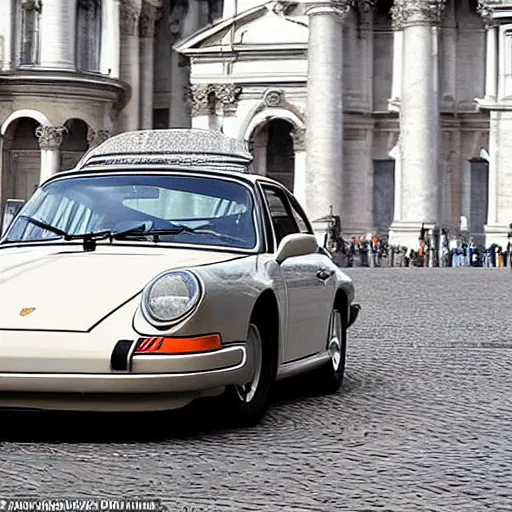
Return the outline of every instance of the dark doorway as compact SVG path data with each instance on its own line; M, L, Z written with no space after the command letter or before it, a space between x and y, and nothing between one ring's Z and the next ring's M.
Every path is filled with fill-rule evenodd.
M482 159L470 160L470 209L468 223L468 229L476 244L485 244L484 226L487 222L488 202L488 183L489 165L487 161Z
M292 135L293 126L287 121L280 119L271 120L268 126L268 136L266 160L266 172L267 176L279 182L293 192L294 180L294 169L295 163L293 142Z
M395 173L395 160L390 159L388 160L374 160L373 166L374 172L373 201L373 222L378 236L387 235L391 224L394 218Z

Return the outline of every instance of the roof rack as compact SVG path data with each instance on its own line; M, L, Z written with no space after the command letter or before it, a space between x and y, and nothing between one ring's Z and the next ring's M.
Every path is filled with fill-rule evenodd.
M81 169L104 165L176 165L181 167L202 168L251 173L251 164L253 159L245 141L228 137L218 131L198 129L165 129L163 130L149 130L125 132L110 138L84 155L76 168Z

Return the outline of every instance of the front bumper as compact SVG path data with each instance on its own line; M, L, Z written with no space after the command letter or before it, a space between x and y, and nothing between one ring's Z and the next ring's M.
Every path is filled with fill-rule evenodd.
M232 385L242 385L250 380L252 373L252 361L248 360L246 346L237 344L208 353L168 356L164 355L156 356L143 355L134 356L131 371L106 373L28 373L6 372L0 373L0 393L50 393L113 394L184 393L194 392Z

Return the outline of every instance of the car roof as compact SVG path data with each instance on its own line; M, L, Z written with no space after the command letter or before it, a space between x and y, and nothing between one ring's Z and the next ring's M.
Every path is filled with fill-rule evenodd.
M201 173L220 178L229 176L253 183L260 180L279 185L277 181L253 172L252 162L253 158L245 141L229 137L218 131L198 129L166 129L162 130L143 130L124 132L108 139L85 154L74 169L58 173L44 183L69 176L118 172L139 172L145 174L157 172L188 172Z
M169 165L153 164L149 160L146 164L91 165L84 168L76 168L69 170L60 172L47 179L43 184L63 177L91 176L117 173L138 173L143 174L166 173L173 174L180 173L184 175L188 173L195 174L203 174L209 177L222 179L228 177L233 177L247 182L254 183L261 181L282 186L279 182L266 176L250 172L241 172L218 169L207 169L199 167L184 167Z

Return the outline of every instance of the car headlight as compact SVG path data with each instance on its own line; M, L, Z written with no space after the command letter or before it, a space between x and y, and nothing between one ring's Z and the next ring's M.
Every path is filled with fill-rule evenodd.
M175 322L188 314L198 303L202 294L200 282L195 275L188 271L174 271L157 276L147 287L143 295L142 303L144 311L149 318L147 319L162 323Z

